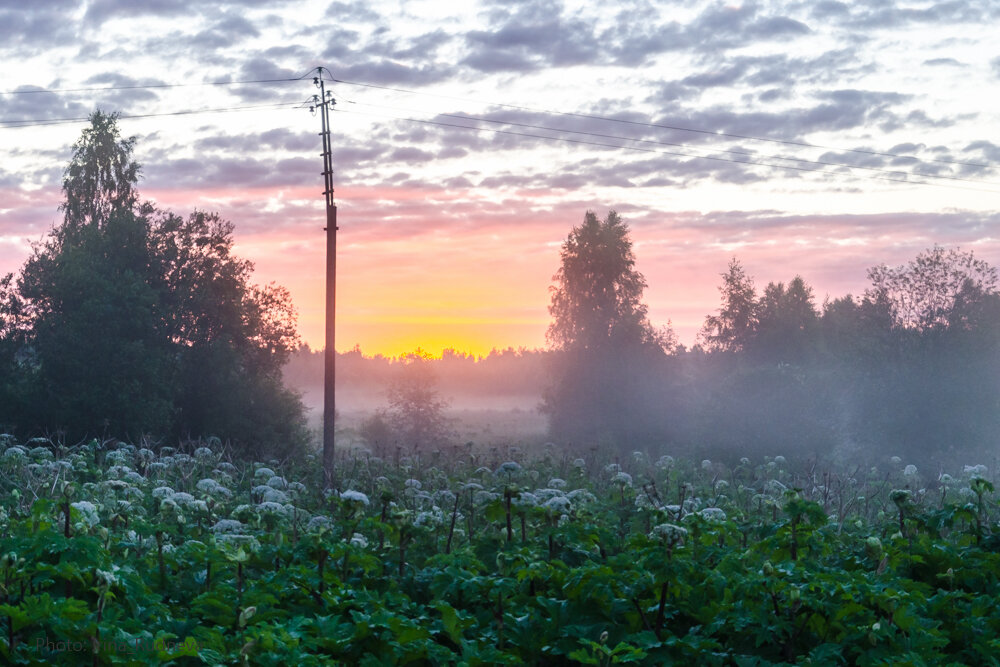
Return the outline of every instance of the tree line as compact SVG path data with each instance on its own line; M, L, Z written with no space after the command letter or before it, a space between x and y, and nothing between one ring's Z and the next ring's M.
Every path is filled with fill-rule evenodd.
M722 275L719 309L707 317L695 347L681 347L670 330L653 328L640 298L647 283L636 270L627 224L613 211L603 221L590 211L564 242L550 310L553 317L548 338L557 355L553 379L544 401L554 437L583 446L604 442L631 449L648 447L732 458L788 453L845 456L898 455L924 461L954 460L956 456L995 454L1000 435L1000 298L997 269L969 252L935 246L901 267L875 266L868 271L869 287L859 296L848 295L818 304L812 289L800 275L759 288L735 257Z
M252 284L253 263L233 255L233 224L202 210L183 217L140 200L137 185L141 168L133 157L135 138L122 138L115 115L97 111L77 142L63 178L62 220L38 243L18 274L0 277L0 428L27 437L43 435L71 442L90 437L113 437L129 440L218 436L251 451L286 452L307 442L301 401L282 384L281 368L298 344L295 313L288 291L279 286Z

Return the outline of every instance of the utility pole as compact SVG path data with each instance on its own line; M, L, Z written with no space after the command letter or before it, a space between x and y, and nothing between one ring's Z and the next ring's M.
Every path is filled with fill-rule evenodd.
M324 379L323 443L323 466L326 488L334 486L335 470L335 381L336 354L335 347L336 283L336 252L337 210L334 199L332 157L329 112L335 101L325 89L323 74L324 68L320 67L313 82L319 89L319 95L313 97L313 109L319 109L321 119L324 168L322 174L324 178L324 192L326 211L326 299L325 322Z

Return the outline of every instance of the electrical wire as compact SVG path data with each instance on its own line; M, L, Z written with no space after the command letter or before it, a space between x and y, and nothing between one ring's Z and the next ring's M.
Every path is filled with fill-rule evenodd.
M273 103L258 105L250 105L209 109L183 110L179 111L143 114L118 115L119 119L139 119L157 117L193 115L246 111L250 110L292 108L298 107L300 103ZM78 117L74 118L44 119L0 120L0 129L8 129L89 122L90 117Z
M436 116L519 127L531 129L567 133L599 138L697 150L709 150L713 152L744 156L750 158L759 158L789 161L818 166L829 166L863 170L879 173L930 178L989 185L1000 187L1000 183L947 175L931 174L916 174L903 170L897 170L838 162L808 159L791 156L760 154L748 151L707 148L686 144L600 133L486 118L464 114L437 113ZM351 104L408 112L415 110L390 106L345 100Z
M987 169L993 169L996 165L944 159L925 159L910 155L859 149L846 148L803 142L745 135L656 123L644 122L591 114L542 109L506 103L477 101L467 98L430 93L395 87L338 79L331 77L331 81L342 84L414 95L427 96L544 114L565 116L625 124L650 128L687 132L717 137L723 137L781 144L791 146L856 153L866 155L910 160L927 163L940 163Z
M459 124L374 113L370 112L352 111L334 108L334 112L362 115L373 115L403 121L478 132L483 132L551 141L556 141L603 148L608 148L715 161L738 164L760 166L793 171L818 173L834 176L839 174L828 170L766 163L749 160L739 160L721 157L700 155L632 146L626 146L565 137L555 137L488 128L473 127ZM886 176L873 175L869 178L913 185L923 185L993 193L1000 193L1000 190L966 187L952 184L894 178Z
M0 91L0 95L21 95L51 93L49 94L87 92L96 92L126 90L157 89L192 87L243 85L294 82L303 80L318 68L313 68L300 77L292 78L257 79L247 80L192 83L156 84L135 84L115 86L68 88L34 89L22 90Z

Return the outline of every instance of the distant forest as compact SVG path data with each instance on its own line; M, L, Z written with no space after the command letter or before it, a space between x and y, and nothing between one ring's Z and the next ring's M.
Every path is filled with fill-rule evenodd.
M706 319L695 347L678 345L672 331L650 327L638 297L644 284L636 282L631 306L619 298L609 324L581 321L601 311L589 304L562 322L554 308L549 350L501 350L479 358L449 350L439 359L425 361L440 398L532 396L549 419L549 438L578 451L602 444L624 452L643 450L735 459L788 454L871 461L897 455L922 464L993 461L1000 441L1000 302L996 269L968 252L934 247L902 267L874 266L869 272L870 287L860 296L847 295L817 304L811 287L800 276L759 289L736 258L721 276L719 309ZM358 349L338 355L338 394L368 394L373 409L385 404L386 391L403 376L403 361L381 356L366 357ZM291 388L322 387L322 353L300 346L285 369L285 380ZM620 332L631 308L636 313L631 342ZM569 331L574 344L559 345L561 332ZM590 343L578 343L592 329L601 332Z
M450 349L444 350L440 359L428 359L427 363L435 378L437 390L441 395L458 399L465 397L540 397L548 381L545 360L550 353L540 350L506 348L492 351L486 356L477 356ZM371 400L379 400L400 375L401 363L397 358L381 355L365 356L358 346L351 351L337 353L337 391L363 396ZM286 385L301 392L321 389L324 381L324 355L322 350L314 350L304 344L293 352L283 371Z

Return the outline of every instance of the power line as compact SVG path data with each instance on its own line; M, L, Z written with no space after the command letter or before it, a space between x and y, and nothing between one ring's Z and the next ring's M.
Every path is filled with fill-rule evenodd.
M437 113L437 117L443 117L520 127L532 129L567 133L600 138L698 150L710 150L714 152L757 158L791 161L809 165L840 167L890 174L949 180L972 183L1000 186L1000 184L980 179L972 179L948 175L928 174L915 174L909 171L897 170L838 162L819 160L813 160L791 156L760 154L748 151L707 148L686 144L600 133L486 118L464 114ZM411 109L344 100L351 104L404 111L415 111Z
M96 92L126 90L157 89L189 87L222 86L259 84L280 83L301 81L316 69L314 68L300 77L294 78L258 79L247 80L192 83L154 84L138 84L115 86L68 88L35 89L0 91L0 95L21 95L51 93L49 94L87 92Z
M566 116L652 128L686 132L716 137L723 137L781 144L800 147L856 153L873 156L912 160L918 162L941 163L987 169L991 169L995 165L944 159L925 159L910 155L839 147L795 141L745 135L656 123L644 122L591 114L542 109L505 103L480 101L459 97L418 91L381 85L330 78L333 82L342 84L409 94L427 96L545 114Z
M237 112L250 110L292 108L298 107L300 103L276 103L207 109L185 110L169 112L142 114L120 115L120 119L138 119L156 117L194 115L203 114ZM73 118L45 119L0 120L0 129L8 129L89 122L90 117L77 117Z
M626 146L565 137L556 137L488 128L473 127L459 124L374 113L334 109L335 112L363 115L374 115L409 122L481 132L570 143L605 148L610 148L723 162L737 164L760 166L792 171L820 173L835 176L839 174L828 170L767 163L749 160L739 160L715 156L708 156L633 146ZM985 192L996 193L1000 191L991 189L966 187L944 183L894 178L886 176L872 175L870 178L914 185L924 185ZM855 168L846 164L845 168Z

